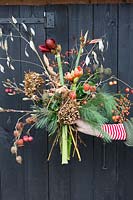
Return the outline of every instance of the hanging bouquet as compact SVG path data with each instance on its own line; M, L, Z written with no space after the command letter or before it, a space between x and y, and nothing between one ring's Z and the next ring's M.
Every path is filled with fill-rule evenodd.
M44 44L39 46L39 50L35 45L33 38L35 35L35 31L31 27L29 31L26 25L22 23L23 30L29 37L25 37L19 30L16 25L17 21L13 16L10 22L11 23L17 32L19 37L25 40L27 45L32 49L40 63L35 65L41 68L41 72L29 71L25 72L23 83L17 84L14 79L13 81L9 79L3 81L3 85L7 94L12 95L23 94L23 100L31 100L31 105L29 110L17 110L0 108L0 112L17 112L24 113L22 117L18 119L15 127L13 144L11 148L11 152L16 155L16 160L18 163L22 163L22 157L18 153L19 147L24 146L24 143L33 141L33 138L30 134L33 127L40 129L46 128L50 136L54 138L53 143L48 158L49 161L54 146L58 143L62 157L62 164L67 164L70 159L71 155L77 155L79 161L81 161L80 152L78 146L78 142L82 142L76 126L75 124L76 120L81 119L89 124L95 132L96 129L102 137L104 141L109 142L112 140L107 133L101 129L101 126L106 123L122 123L127 120L127 116L129 115L131 103L128 98L129 94L133 94L133 89L127 84L110 73L112 73L110 68L104 68L101 62L99 62L98 55L103 54L104 44L102 39L96 39L92 40L88 39L88 31L83 36L82 31L79 41L79 48L74 48L64 54L61 53L61 45L57 43L54 39L46 39ZM1 29L0 33L1 39L1 48L5 51L6 55L7 64L9 68L14 69L13 64L14 59L8 54L8 39L14 40L13 34L11 33L7 36L3 34ZM108 92L106 88L107 85L111 86L116 85L119 81L126 85L125 94L120 92L116 94ZM55 60L47 58L50 54L54 55ZM29 55L25 47L25 54L28 58ZM1 71L4 72L4 68L1 64L0 67ZM39 51L43 52L41 57ZM66 68L70 70L65 71Z

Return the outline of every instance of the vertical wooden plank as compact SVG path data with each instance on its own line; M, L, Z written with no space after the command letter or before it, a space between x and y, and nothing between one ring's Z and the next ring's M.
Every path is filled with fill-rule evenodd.
M61 165L61 156L59 150L59 146L57 145L54 150L50 161L49 164L49 200L57 200L55 199L62 200L69 200L70 198L70 188L69 165ZM47 38L54 38L57 42L58 43L62 45L62 52L65 52L68 48L68 19L67 6L49 6L47 7L47 11L51 12L51 11L55 13L55 28L53 29L47 29Z
M18 199L23 200L24 198L24 192L23 194L24 185L23 174L24 176L23 166L18 165L15 160L15 157L11 155L10 151L10 147L12 142L12 131L18 116L18 115L14 113L10 114L4 114L0 114L1 119L0 123L2 127L10 130L10 132L6 132L5 130L0 129L0 135L1 139L0 139L2 143L0 151L1 163L1 192L2 200L11 200ZM4 88L2 85L2 80L4 80L7 78L13 79L13 77L15 78L17 82L20 81L20 65L15 63L14 66L16 69L14 72L7 68L6 61L0 62L2 64L5 66L5 74L0 74L0 79L1 81L0 86L1 96L0 101L0 105L9 108L14 108L19 109L20 107L20 102L18 96L9 96L4 92ZM10 6L8 7L0 7L0 17L3 18L8 18L13 16L15 17L19 17L19 7L14 7ZM20 58L19 43L19 39L17 39L15 44L11 42L10 41L9 49L10 55L14 58ZM0 25L3 29L3 33L8 34L12 31L13 31L13 35L17 33L13 30L11 25L7 24ZM6 57L4 53L5 52L0 51L0 57Z
M133 39L132 41L133 35L133 5L130 5L124 4L119 6L119 44L118 65L118 72L119 78L129 83L129 84L133 86L133 67L132 69L133 63L133 58L132 54L133 46ZM132 199L133 194L132 185L133 175L132 171L133 167L133 148L129 147L127 147L123 144L120 144L118 150L118 156L119 160L118 165L118 199L125 200L126 200ZM132 111L131 116L133 116L133 112ZM129 98L132 100L133 102L133 98ZM121 87L124 88L124 86Z
M94 189L95 187L94 199L102 200L105 199L111 200L115 199L116 176L116 146L115 142L112 142L112 144L108 144L104 145L102 141L99 140L101 139L95 139L94 152L94 166L95 170L94 175ZM95 38L98 38L102 36L106 37L107 40L109 45L108 49L105 53L105 60L104 67L108 67L112 68L113 74L117 74L117 6L115 5L94 5L94 34Z
M47 153L47 132L44 130L31 130L31 135L33 135L34 139L34 141L30 144L25 145L24 150L24 156L25 176L25 200L34 200L38 199L41 200L48 199L48 174ZM44 17L43 12L45 11L45 7L22 6L21 8L20 6L20 17L31 17L34 21L34 17ZM37 48L38 50L38 45L45 40L45 29L44 24L26 24L28 28L28 29L32 27L35 31L35 36L34 41ZM22 41L21 44L21 58L22 60L26 60L40 64L40 63L37 57L33 51L29 48L28 47L28 52L30 56L29 59L25 56L24 51L26 42ZM40 68L33 65L23 64L21 64L22 76L22 80L24 77L24 72L28 72L30 68L30 71L43 72ZM26 105L23 101L22 106L22 108L29 108L29 104Z
M84 147L84 145L79 145L79 149L81 154L82 161L79 163L77 158L72 159L70 165L70 174L71 180L70 184L71 188L71 199L74 200L79 200L83 199L86 200L90 199L93 200L93 149L93 137L88 136L81 134L80 135L81 137L85 143L87 147ZM69 21L69 49L73 48L75 44L75 39L77 42L79 46L79 41L81 30L82 30L84 34L88 29L89 33L89 38L92 38L93 26L93 7L90 5L71 5L68 7Z

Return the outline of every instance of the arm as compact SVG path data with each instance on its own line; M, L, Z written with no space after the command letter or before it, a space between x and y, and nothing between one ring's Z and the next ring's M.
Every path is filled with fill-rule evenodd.
M126 140L128 137L127 130L123 124L106 124L102 126L103 131L107 132L112 140ZM79 120L76 121L78 131L79 131L86 134L98 137L102 137L102 135L96 130L91 127L88 123L84 121L79 119Z

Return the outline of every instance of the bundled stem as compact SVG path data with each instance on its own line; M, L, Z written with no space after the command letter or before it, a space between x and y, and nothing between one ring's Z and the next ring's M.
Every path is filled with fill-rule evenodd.
M62 164L68 164L68 148L67 143L68 145L67 136L68 126L67 125L63 125L62 128Z

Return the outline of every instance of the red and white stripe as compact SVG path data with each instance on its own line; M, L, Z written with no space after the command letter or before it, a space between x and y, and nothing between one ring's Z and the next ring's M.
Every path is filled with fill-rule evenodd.
M102 125L102 127L103 131L107 132L112 140L126 140L127 136L127 134L123 124L106 124ZM101 136L102 135L98 136L101 137Z

